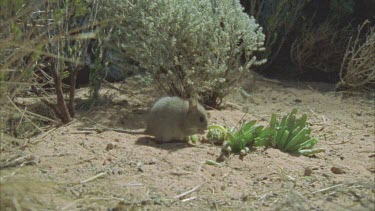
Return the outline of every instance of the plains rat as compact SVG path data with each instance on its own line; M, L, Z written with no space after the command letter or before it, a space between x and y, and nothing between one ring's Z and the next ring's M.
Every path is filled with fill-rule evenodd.
M162 97L154 103L149 112L147 119L147 125L146 129L138 130L125 130L126 133L139 134L145 134L154 136L158 143L162 143L177 140L183 140L188 136L204 132L207 128L207 113L203 106L196 101L198 100L184 100L178 97Z

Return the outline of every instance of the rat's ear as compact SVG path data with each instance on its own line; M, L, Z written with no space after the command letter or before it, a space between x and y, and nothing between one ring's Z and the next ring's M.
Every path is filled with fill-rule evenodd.
M189 102L189 107L188 111L191 112L197 110L197 100L194 98L190 98L188 102Z

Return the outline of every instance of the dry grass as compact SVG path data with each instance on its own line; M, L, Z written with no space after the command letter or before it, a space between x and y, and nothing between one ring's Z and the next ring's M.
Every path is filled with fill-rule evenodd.
M365 37L364 42L361 38L361 35L365 28L370 24L368 20L359 27L358 32L354 40L351 38L349 42L341 65L340 76L341 81L338 85L338 88L344 88L358 90L366 90L375 88L375 27L371 25L368 29L368 32Z
M291 60L299 69L301 73L310 71L337 72L338 74L341 63L341 59L345 52L345 48L344 47L350 33L350 26L348 25L343 28L337 25L335 18L331 18L326 21L317 27L310 22L306 22L302 31L302 35L293 42L290 52Z
M40 119L48 120L48 124L56 120L45 117L30 110L29 106L23 106L14 102L18 95L19 96L34 98L26 88L37 85L34 80L34 71L40 65L44 65L38 62L39 57L37 52L40 51L40 47L45 40L40 34L40 22L36 25L32 23L33 11L37 5L27 4L22 7L16 3L13 5L4 3L3 7L0 11L0 13L6 21L1 22L0 26L2 30L0 34L0 100L2 109L0 110L1 119L0 123L1 135L4 138L1 143L3 148L10 143L15 143L12 137L21 138L29 137L39 132L43 131Z

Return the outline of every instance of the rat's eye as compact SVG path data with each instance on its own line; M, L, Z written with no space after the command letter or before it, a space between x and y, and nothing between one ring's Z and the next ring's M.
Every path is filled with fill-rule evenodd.
M204 122L204 118L202 117L201 116L199 120L201 120L199 121L203 123Z

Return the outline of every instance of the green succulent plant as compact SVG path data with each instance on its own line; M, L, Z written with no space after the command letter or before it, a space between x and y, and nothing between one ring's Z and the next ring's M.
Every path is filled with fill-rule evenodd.
M283 116L281 120L277 119L276 114L272 114L270 123L267 127L257 124L256 119L248 122L244 122L239 129L229 128L225 128L220 125L215 125L209 126L209 131L206 137L211 140L215 140L215 143L222 143L225 151L236 153L244 155L250 151L249 146L261 147L262 146L277 148L285 152L296 153L298 154L309 155L324 151L324 149L312 149L318 142L318 137L310 137L311 129L306 122L307 120L307 115L303 114L300 118L296 119L297 109L293 109L291 113Z
M296 118L297 110L295 107L290 114L284 115L280 121L276 119L276 115L272 114L270 125L272 138L271 143L272 146L281 150L287 152L302 154L306 155L313 154L324 151L325 150L319 149L312 149L318 143L318 138L310 136L312 130L307 123L307 114L303 114L300 118Z

